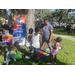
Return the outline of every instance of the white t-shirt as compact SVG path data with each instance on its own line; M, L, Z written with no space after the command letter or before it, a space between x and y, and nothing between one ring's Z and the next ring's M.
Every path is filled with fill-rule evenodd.
M32 39L32 46L35 48L40 48L40 34L36 35L33 34Z
M27 47L30 47L31 46L31 44L33 42L29 41L28 37L29 37L29 35L31 35L32 36L32 34L29 34L27 35L26 44ZM30 40L32 40L30 39Z

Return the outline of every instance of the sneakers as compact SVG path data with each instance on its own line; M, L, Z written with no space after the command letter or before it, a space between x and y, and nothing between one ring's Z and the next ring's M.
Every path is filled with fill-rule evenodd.
M29 56L25 56L26 59L30 59L30 57Z
M6 64L6 61L4 61L4 64ZM9 63L11 61L9 58Z
M49 62L46 64L51 65L51 63Z
M6 64L6 61L4 61L4 64Z
M53 61L52 61L55 65L57 63Z
M16 59L13 60L16 61Z
M52 61L55 65L57 63L53 61ZM51 64L49 61L47 64Z

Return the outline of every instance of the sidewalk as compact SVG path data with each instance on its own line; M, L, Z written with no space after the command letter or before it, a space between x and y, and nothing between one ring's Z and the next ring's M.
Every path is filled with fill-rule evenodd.
M55 34L53 34L53 36L58 37L60 36L61 37L65 39L69 39L70 40L75 41L75 37L67 36Z
M64 35L53 34L53 36L58 37L60 36L61 37L65 39L66 39L70 40L75 41L75 37L68 36ZM39 33L40 35L40 32Z

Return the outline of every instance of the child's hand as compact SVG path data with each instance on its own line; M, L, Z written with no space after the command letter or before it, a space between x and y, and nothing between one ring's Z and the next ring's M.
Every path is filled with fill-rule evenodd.
M51 42L51 39L49 39L49 42Z
M56 40L54 39L50 40L52 41Z
M51 39L52 42L54 39Z

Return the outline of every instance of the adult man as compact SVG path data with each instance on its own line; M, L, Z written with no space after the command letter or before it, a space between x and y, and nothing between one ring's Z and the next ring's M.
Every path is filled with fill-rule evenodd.
M53 27L50 23L49 25L49 21L46 19L45 18L44 23L45 25L41 31L41 32L43 36L42 35L43 39L42 37L42 42L41 47L45 41L46 41L50 49L50 51L52 51L51 42L51 40L53 32Z

